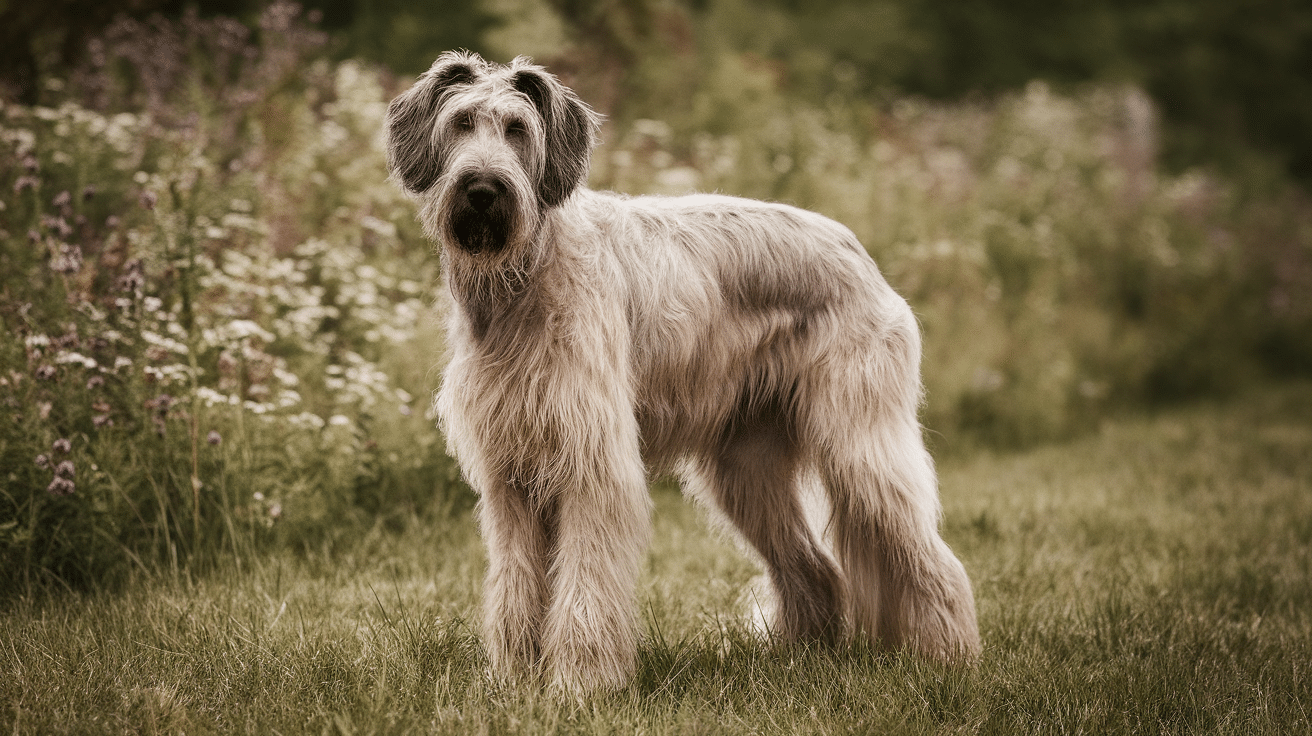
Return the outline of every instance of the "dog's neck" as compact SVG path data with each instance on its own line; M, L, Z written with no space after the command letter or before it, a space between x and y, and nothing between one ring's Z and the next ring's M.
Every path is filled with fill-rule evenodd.
M540 274L550 266L556 256L557 243L552 233L551 218L547 216L533 241L521 244L512 244L498 254L469 254L451 246L444 246L442 252L443 268L455 306L467 317L472 336L481 341L486 337L494 321L520 322L541 311L541 292L536 287Z

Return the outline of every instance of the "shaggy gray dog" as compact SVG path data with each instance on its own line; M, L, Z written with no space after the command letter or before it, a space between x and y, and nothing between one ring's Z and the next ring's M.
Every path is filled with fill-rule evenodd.
M935 472L918 426L920 337L914 317L849 230L820 215L779 204L708 195L634 198L590 191L584 185L600 117L548 72L522 58L502 67L469 53L444 53L416 83L391 103L386 126L392 176L419 202L422 224L440 248L452 304L448 325L450 360L435 404L452 450L480 499L478 514L488 551L483 630L491 665L498 673L544 672L556 686L578 693L619 686L633 673L637 641L635 584L650 536L649 473L676 470L689 490L730 524L765 565L773 593L768 630L780 639L833 641L856 635L940 660L969 660L980 649L973 600L966 571L937 533L940 512ZM808 498L824 501L828 516L808 524Z

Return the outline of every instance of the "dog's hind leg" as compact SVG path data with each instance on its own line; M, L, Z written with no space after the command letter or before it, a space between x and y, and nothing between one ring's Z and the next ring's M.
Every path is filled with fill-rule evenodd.
M697 480L704 484L717 508L728 518L765 563L774 597L771 632L782 639L835 641L842 633L843 585L837 570L819 546L806 520L798 493L798 450L779 411L771 409L735 418L716 448L698 464Z
M845 364L835 362L832 377L811 403L808 432L833 509L831 525L836 556L847 582L854 628L890 648L904 647L944 662L973 657L980 647L971 586L964 568L938 533L940 508L933 462L924 446L917 417L919 393L919 342L908 312L908 324L888 332L877 350L854 353Z
M850 590L853 620L856 629L892 648L903 646L940 660L954 660L975 655L979 646L972 591L965 569L936 531L939 514L932 467L920 443L918 426L914 438L904 429L886 427L872 432L852 432L851 445L866 445L866 449L843 448L821 463L821 472L833 506L832 528L836 553Z

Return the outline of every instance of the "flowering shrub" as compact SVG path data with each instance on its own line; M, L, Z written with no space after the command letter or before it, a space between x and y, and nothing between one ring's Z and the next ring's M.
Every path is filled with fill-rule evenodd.
M427 370L439 359L426 296L436 281L436 263L414 229L412 208L387 181L380 137L386 97L378 75L352 62L335 65L308 59L322 39L295 20L295 5L275 4L266 11L256 38L229 20L121 21L95 46L91 64L65 81L47 80L52 106L0 108L0 255L5 275L0 301L0 394L12 418L0 431L6 494L0 497L0 565L6 577L50 576L69 582L104 581L137 564L203 560L208 552L246 549L279 537L306 544L340 534L352 525L420 508L455 477L438 435L416 398L432 388Z
M415 224L413 208L387 179L381 138L387 99L383 74L354 62L330 63L319 56L323 36L300 21L295 5L275 3L254 30L224 19L118 21L94 44L86 66L45 82L43 106L0 106L0 396L12 420L0 426L0 590L45 578L86 585L111 580L134 567L193 564L271 543L313 546L463 495L422 399L434 387L441 340L429 312L437 262ZM794 202L850 225L920 316L925 332L926 423L951 445L1024 443L1074 432L1126 402L1226 387L1258 369L1258 356L1312 364L1312 219L1301 201L1253 196L1204 173L1167 176L1157 171L1154 108L1134 89L1104 89L1063 97L1038 84L989 104L929 105L905 98L883 106L832 97L819 107L784 98L767 68L726 56L700 69L690 96L682 77L670 119L613 124L593 160L592 185L634 193L709 190Z
M1063 436L1086 427L1117 406L1228 389L1270 367L1267 355L1284 350L1275 363L1312 365L1312 338L1312 210L1294 198L1256 197L1201 171L1168 176L1158 169L1156 116L1151 101L1137 89L1098 89L1074 96L1057 95L1040 83L989 104L929 104L906 98L881 107L835 98L823 108L801 105L769 92L771 81L743 66L713 65L692 97L690 118L680 121L635 120L594 157L594 183L630 192L720 191L794 203L827 214L852 228L897 290L910 300L925 330L926 425L950 446L1015 445Z

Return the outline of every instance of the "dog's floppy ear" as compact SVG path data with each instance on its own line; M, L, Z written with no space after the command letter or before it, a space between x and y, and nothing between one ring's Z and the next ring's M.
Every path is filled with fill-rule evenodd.
M539 186L539 196L543 204L548 207L559 205L586 179L595 136L601 117L547 71L533 64L526 57L519 57L512 62L511 67L514 71L511 81L513 88L527 97L538 111L544 123L546 155L542 177Z
M387 116L387 139L386 144L389 172L396 176L406 189L415 193L423 192L432 186L440 176L442 168L441 153L434 145L434 125L437 113L445 95L455 86L474 82L487 65L476 53L444 52L411 88L394 99L389 106Z

